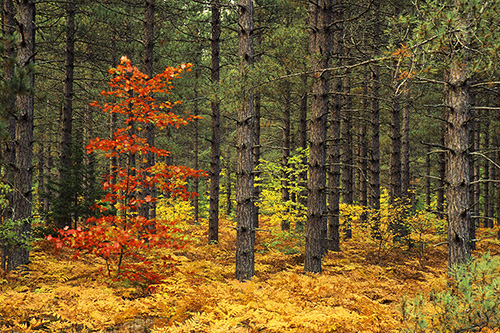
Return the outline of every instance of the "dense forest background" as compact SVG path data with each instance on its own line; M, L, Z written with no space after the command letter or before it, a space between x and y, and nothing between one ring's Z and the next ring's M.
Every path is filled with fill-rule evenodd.
M500 153L499 30L500 5L499 1L457 0L436 1L254 0L68 0L62 1L2 0L0 107L0 204L1 220L0 331L99 331L104 329L174 331L276 332L377 331L439 332L499 329L500 318L498 257L487 255L471 263L475 253L498 253L498 219L500 215ZM408 300L420 292L433 295Z
M112 175L120 167L142 165L145 169L157 165L180 166L207 171L206 177L194 177L178 186L200 195L189 197L194 212L189 220L196 224L207 221L207 244L219 243L219 219L235 220L236 279L244 281L255 275L255 235L262 227L259 221L270 216L279 229L304 239L304 271L319 273L328 251L338 252L358 228L376 243L392 242L411 248L421 244L414 235L425 231L419 213L436 222L426 230L447 235L448 267L468 262L479 238L475 229L495 227L500 213L500 102L498 86L499 3L473 0L433 1L259 0L191 0L67 1L2 0L2 10L1 151L0 206L2 210L2 269L11 270L29 262L29 240L58 235L55 230L85 228L108 189L103 175ZM185 126L168 126L158 129L150 122L131 124L148 145L171 152L162 156L106 155L87 146L95 138L109 138L127 119L125 114L104 112L94 105L105 103L111 67L117 67L126 58L150 78L173 65L188 69L172 82L168 95L152 94L159 102L182 101L168 106L174 115L191 119ZM132 215L154 220L174 192L154 186L136 190L142 203ZM111 207L109 214L121 215Z
M380 189L387 189L391 205L411 200L411 209L433 211L461 224L465 214L471 239L476 225L492 226L500 208L498 192L499 134L496 130L498 104L496 82L496 3L481 4L474 1L434 2L365 2L327 1L312 5L299 1L240 2L152 1L67 1L61 2L3 1L3 30L2 141L3 184L13 186L11 209L4 209L4 218L24 219L37 220L37 226L77 226L93 213L88 208L101 196L99 176L116 162L84 151L90 138L110 136L119 119L88 105L99 97L109 79L108 68L117 65L123 54L150 76L170 65L192 62L192 71L176 82L169 99L183 101L172 109L177 114L202 116L184 128L148 134L153 143L172 152L163 162L210 171L210 182L195 180L188 185L202 195L195 200L196 218L211 218L210 230L215 230L218 213L238 215L234 196L244 189L235 176L245 154L252 153L253 164L244 167L257 170L256 191L248 194L255 203L262 189L281 191L282 202L290 202L286 209L308 210L308 224L329 233L322 251L305 246L307 253L339 249L339 203L356 204L376 210L380 208ZM240 128L240 109L249 109L253 134ZM254 144L243 153L241 140L246 134ZM456 201L445 208L445 190ZM301 153L304 158L302 171L296 159ZM216 231L209 234L210 241L217 241ZM301 229L305 220L298 219L295 227ZM396 226L402 237L406 233L403 226ZM290 221L283 220L283 229L290 228ZM316 261L309 270L320 271ZM273 176L281 181L272 185ZM343 231L350 233L348 223Z

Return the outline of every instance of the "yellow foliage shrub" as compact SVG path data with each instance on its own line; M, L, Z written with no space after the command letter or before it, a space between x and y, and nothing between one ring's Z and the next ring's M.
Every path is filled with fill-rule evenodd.
M157 205L157 218L161 220L168 221L190 221L193 219L194 209L190 201L182 200L182 198L173 196L175 197L162 197L158 200Z

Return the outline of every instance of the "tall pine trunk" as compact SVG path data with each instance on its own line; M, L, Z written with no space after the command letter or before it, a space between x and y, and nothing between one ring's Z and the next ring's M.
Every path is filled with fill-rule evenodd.
M401 197L401 145L401 107L400 96L398 92L395 92L393 96L391 112L390 135L390 160L389 167L390 171L389 184L389 200L391 205L395 205ZM393 88L397 88L397 80Z
M445 179L446 175L445 154L444 152L440 152L438 156L438 177L436 199L436 207L437 213L440 218L444 218L446 216L445 209ZM444 148L445 140L446 123L442 121L441 126L441 130L440 143ZM447 108L448 107L444 107L441 112L441 117L446 120Z
M342 137L343 156L342 183L343 194L342 196L344 204L352 205L354 200L354 171L353 167L354 163L353 152L353 144L354 140L352 130L352 124L353 102L351 94L351 73L348 69L345 74L344 84L345 98L345 109L342 126L343 130ZM346 238L352 238L352 233L351 218L346 215L344 225L344 231Z
M308 212L306 228L305 260L304 267L305 272L321 273L321 260L324 253L327 234L327 222L326 217L327 213L326 196L326 159L327 123L330 81L330 73L321 69L329 68L332 49L332 41L331 26L333 18L333 0L312 0L310 4L310 16L309 20L310 34L310 52L312 56L312 68L315 72L312 79L311 108L310 154L309 159L308 194Z
M327 170L328 180L328 193L327 197L328 203L327 209L328 213L328 233L327 250L340 251L340 235L339 231L340 223L340 188L341 168L340 164L341 160L341 121L343 78L339 71L334 80L334 85L333 106L330 112L330 117L329 121L330 127L330 143L328 146L328 166ZM338 67L342 66L343 60L343 22L342 24L343 15L342 0L334 0L334 9L333 20L336 24L333 27L333 57L335 60L335 65Z
M246 84L250 70L253 66L254 51L253 46L253 0L242 0L238 1L239 17L239 56L241 69L242 99L238 114L237 131L237 160L236 201L237 205L236 210L237 231L236 248L236 279L241 281L251 279L255 273L254 262L255 229L256 223L254 209L254 162L253 155L255 114L254 113L254 91Z
M307 115L308 93L308 80L306 74L301 77L303 89L302 94L300 98L298 131L299 133L299 147L302 149L303 153L307 147ZM307 205L307 172L305 168L299 172L298 178L298 183L302 190L298 194L297 200L299 205L299 211L300 219L306 215L305 208ZM299 219L295 227L297 232L301 232L304 230L304 226L303 222ZM305 165L307 164L307 156L304 154L302 157L302 164Z
M447 108L446 128L444 142L447 151L445 155L446 161L446 195L448 222L448 263L449 267L464 263L471 257L471 250L470 228L471 224L470 211L470 157L469 153L470 145L470 124L471 120L470 105L470 90L467 71L456 58L455 58L449 70L445 75L445 104Z
M27 78L26 85L16 95L16 112L14 141L15 151L13 186L13 198L10 204L14 209L12 219L21 223L17 231L18 241L30 242L32 202L33 135L34 97L33 93L34 85L34 73L33 68L35 45L35 0L20 0L17 4L17 18L18 34L17 57L19 64L19 70L24 72ZM22 245L13 248L8 259L7 268L12 269L29 263L29 251L27 247Z
M409 138L410 130L410 95L409 88L408 85L405 89L404 97L405 97L404 105L402 109L401 139L401 194L403 198L408 198L410 195L409 191L410 189L410 181L411 177L410 172L410 142Z
M368 116L369 112L368 93L368 70L365 70L365 78L362 83L362 102L361 119L362 117L361 125L359 129L359 163L360 167L359 176L359 199L361 206L368 207L368 179L369 175L368 162L368 142L367 137L368 127L367 122L364 118ZM365 214L361 217L365 217Z
M14 5L12 0L3 0L2 25L2 30L4 38L4 52L3 56L7 59L3 74L3 78L7 87L9 87L11 82L14 78L15 68L15 45L14 41L15 25L15 18ZM7 124L8 137L5 145L0 152L1 161L5 167L5 180L12 188L14 181L15 159L15 129L16 125L15 120L15 107L16 97L14 91L10 89L6 89L5 94L7 94L6 101L4 106L7 112L10 115L7 119ZM1 253L1 260L0 269L7 270L7 262L10 255L11 249L8 245L7 240L0 239ZM3 210L1 218L1 223L6 223L12 219L14 211L13 207L8 207L8 209ZM12 192L5 193L5 197L8 202L13 202Z
M195 118L193 122L193 168L198 171L199 168L199 119ZM198 100L199 98L198 84L200 76L200 65L199 63L200 57L199 53L196 57L195 77L194 92L194 107L193 109L195 117L198 117L200 113ZM199 197L195 196L193 199L194 213L194 223L197 224L199 223ZM193 178L193 189L195 193L199 193L199 178Z
M491 218L493 217L491 214L491 189L489 180L491 179L491 173L490 162L488 159L484 159L484 178L486 181L483 186L483 198L484 224L483 222L484 227L493 227ZM483 148L485 152L489 152L490 148L490 121L489 114L486 112L483 113L485 119L484 124L484 146Z
M282 136L281 159L281 199L283 204L287 205L290 200L289 181L288 163L290 156L291 142L290 144L291 122L291 83L286 79L283 83L284 92L283 101L282 128ZM287 232L290 228L290 221L283 219L281 222L281 229Z
M75 39L75 16L76 6L74 2L70 0L66 5L66 34L65 67L64 92L64 102L61 115L61 129L60 154L60 164L59 171L60 183L59 200L61 200L67 205L71 205L71 198L67 198L65 187L72 186L70 183L71 172L70 168L72 157L72 140L73 118L73 99L74 93L73 89L74 77ZM71 226L72 217L70 213L64 214L65 210L62 210L63 215L60 216L55 220L56 228L61 229L67 226Z
M369 202L370 206L374 211L375 216L373 217L374 221L373 230L375 236L379 238L380 188L380 103L379 99L380 93L380 70L378 64L373 64L370 69L371 69L371 139L370 174L370 179ZM373 56L377 56L379 52L380 42L380 2L375 0L373 4L373 9L375 25L373 29Z
M255 117L254 124L254 146L253 150L254 168L254 172L257 172L258 167L260 163L261 153L261 146L260 142L261 132L261 112L262 102L261 93L258 91L254 93L254 113ZM255 181L254 188L254 200L256 203L259 199L262 190L261 181L253 180ZM255 229L259 227L259 207L255 204L254 209L255 218L254 216L255 225ZM260 46L262 34L259 33L254 36L254 40L255 46ZM254 63L261 61L261 53L257 53L254 58Z
M208 240L209 244L218 242L219 204L220 178L220 160L221 150L220 145L221 141L220 134L220 104L217 96L211 102L211 149L210 168L209 172L210 182L209 215ZM211 83L217 86L219 82L220 74L220 36L221 32L220 11L220 0L211 0ZM228 167L227 177L230 185L230 172ZM228 198L228 207L230 207L230 198ZM229 185L227 190L230 192L231 189ZM228 155L228 166L230 165Z
M148 75L151 78L154 74L153 66L154 60L154 36L155 14L155 0L145 0L144 23L144 46L143 61L144 73ZM156 203L152 201L142 203L139 214L147 219L154 219L156 216ZM144 125L145 131L144 136L149 146L154 148L156 132L156 126L150 122ZM141 197L143 198L147 196L156 197L157 195L156 187L145 185L142 189ZM147 152L145 157L146 161L143 165L144 168L152 167L155 163L155 156L152 152Z

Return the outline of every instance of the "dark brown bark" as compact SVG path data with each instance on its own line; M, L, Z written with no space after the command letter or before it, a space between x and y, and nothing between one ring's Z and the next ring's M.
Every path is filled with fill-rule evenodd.
M359 131L359 162L360 166L359 179L359 196L360 204L364 207L368 207L368 178L369 174L368 165L368 147L367 134L368 130L367 121L362 121ZM362 101L362 116L366 116L369 114L368 97L368 69L365 72L365 80L363 80L362 87L363 94Z
M60 158L61 163L64 167L70 163L71 155L71 144L73 116L73 99L74 93L73 89L74 77L75 38L75 18L76 6L73 1L69 1L66 5L66 35L65 68L64 91L64 104L62 110L62 117L61 121L62 125L61 147L60 149L61 153Z
M154 54L154 37L155 15L155 0L145 0L144 23L144 48L143 61L144 73L151 77L153 76Z
M469 197L470 223L469 229L470 233L470 239L475 239L476 225L480 222L479 218L480 214L480 184L476 182L480 177L480 166L479 161L476 161L477 158L473 155L469 155L469 180L471 183L468 188L470 193ZM477 152L480 148L480 124L479 120L476 116L474 109L469 109L471 120L468 125L469 133L469 152ZM475 94L471 93L469 100L469 106L475 104ZM471 250L475 250L475 243L471 242Z
M46 194L48 189L48 180L46 168L47 165L46 160L47 150L47 146L43 137L39 142L38 147L39 145L38 158L38 166L37 170L38 174L38 190L41 195L40 199L42 215L46 216L49 210L45 210L46 206L46 202L48 202L48 198L46 198Z
M199 168L199 119L193 119L193 168L198 171ZM196 64L195 73L194 98L194 103L193 112L196 117L200 114L198 99L199 99L198 84L200 75L199 64ZM195 225L199 223L199 199L197 195L193 199L194 216L193 216ZM198 194L199 191L199 178L193 178L193 191Z
M32 201L33 127L34 97L33 93L34 81L34 73L31 67L34 61L35 39L35 2L31 0L20 0L17 4L17 15L18 37L17 54L20 70L25 72L27 77L27 86L17 93L16 102L16 116L14 141L15 151L13 186L13 196L11 207L15 207L12 218L16 221L21 221L21 225L17 231L19 239L30 240ZM7 265L7 269L13 269L19 266L29 264L29 250L22 246L17 246L11 251Z
M226 215L230 217L233 211L232 198L232 174L231 153L231 146L229 143L227 147L226 160L226 199L227 203L226 210Z
M220 182L220 160L221 150L220 145L221 141L220 134L220 104L217 96L211 103L211 154L209 175L210 179L209 219L208 243L218 243L219 202ZM219 82L220 74L220 36L221 32L220 11L220 4L219 0L211 0L211 83L217 86ZM231 203L230 196L231 192L230 179L230 159L228 155L228 162L227 177L229 184L227 188L228 194L228 211L230 214L231 208Z
M471 116L474 121L472 121L473 127L471 130L472 132L472 144L473 148L471 151L477 152L480 151L481 135L481 123L480 119L476 115L475 111L471 109ZM482 196L480 183L474 183L472 187L473 195L471 199L471 206L475 216L479 216L481 214L480 209L481 208L480 204L481 194ZM473 174L473 178L471 178L471 182L474 181L478 181L481 177L481 169L480 164L477 158L471 156L471 167ZM474 103L475 98L472 94L472 106ZM476 218L474 218L474 227L477 221L478 222Z
M370 84L371 92L371 154L369 158L370 172L369 197L369 201L370 207L375 211L374 220L373 231L376 237L379 237L379 229L380 191L380 105L379 101L380 89L380 72L378 64L374 64L370 66L371 74ZM376 0L373 4L373 12L375 24L373 28L373 56L377 56L379 52L380 36L381 32L379 18L380 20L380 3Z
M470 157L469 153L470 145L470 124L471 120L470 105L470 89L466 69L456 59L450 67L449 71L445 76L445 105L447 105L447 121L444 141L447 151L445 155L446 161L446 191L448 226L448 263L449 267L464 263L471 257L470 220Z
M282 128L281 166L281 201L286 205L290 200L289 182L288 163L290 156L291 142L290 144L291 122L291 87L289 81L285 80L283 83L284 92L283 101ZM283 219L281 222L281 229L287 232L290 228L290 221Z
M445 157L445 153L441 152L438 156L438 179L437 183L436 204L436 209L438 213L438 217L442 218L446 217L444 205L445 201L445 182L446 172ZM445 122L442 122L441 127L441 133L440 142L441 146L444 146L445 142L444 135L445 137L446 126ZM441 117L446 120L447 109L448 108L444 107L441 113Z
M260 146L261 128L261 93L257 91L254 95L254 112L255 116L254 125L254 146L253 151L254 167L254 171L257 170L260 162L261 152ZM259 199L262 188L260 182L254 179L255 183L254 188L254 199L256 203ZM259 207L255 204L254 209L255 218L254 216L255 225L255 229L259 227ZM254 36L254 40L255 46L260 46L261 40L261 33ZM262 60L259 52L254 58L254 63Z
M407 198L409 195L411 175L410 172L410 142L409 138L410 130L410 96L409 87L406 87L405 95L405 102L402 110L401 139L401 194L403 198Z
M497 182L495 182L495 208L494 208L496 219L496 224L498 227L500 220L500 188L499 184L500 180L500 169L497 167L495 167L495 179ZM494 159L497 165L500 165L500 146L497 145L500 141L500 136L498 133L496 136L497 148L497 150L494 155ZM500 235L497 237L500 238Z
M15 105L16 97L14 92L6 88L6 102L4 106L6 110L7 118L7 127L8 137L5 143L5 147L1 147L2 151L0 152L1 158L0 162L5 166L5 180L8 185L12 187L14 182L15 159L16 157L14 140L15 138ZM13 40L15 31L14 6L12 0L4 0L2 11L2 31L4 36L5 48L3 56L6 58L6 62L3 74L3 78L7 86L14 77L15 47ZM1 252L0 269L7 270L7 261L11 254L10 251L11 249L4 240L0 239ZM13 207L8 207L2 212L1 221L4 223L13 218ZM4 194L9 203L13 201L12 192Z
M119 165L119 160L117 154L109 158L109 171L110 183L113 187L117 182L117 169ZM109 123L110 139L113 140L113 133L117 130L118 124L118 113L110 113L109 118ZM114 28L111 40L111 45L112 49L116 49L117 45L116 44L116 39L113 37L118 35L117 31ZM112 61L113 64L117 65L118 61L117 57L113 54Z
M343 203L349 205L353 204L354 196L354 171L353 167L354 163L353 150L353 144L354 140L352 132L352 122L353 103L351 93L351 75L350 71L346 71L344 80L345 102L345 108L342 126L343 131L342 136L343 163L342 174L342 195ZM346 216L344 224L344 231L346 238L352 238L352 233L351 220L349 216Z
M236 279L241 281L251 279L255 273L254 262L255 227L254 182L254 174L253 170L254 164L253 154L254 136L254 123L255 119L254 108L254 92L252 88L248 89L248 85L244 83L247 79L249 69L253 66L253 0L240 0L238 4L239 14L239 57L241 64L242 104L239 109L237 127L237 156L236 205L237 236L236 243Z
M94 132L94 126L95 128L93 112L91 106L86 106L84 113L83 124L82 147L93 138L95 137ZM96 177L88 172L85 172L84 185L89 192L95 190L96 186ZM95 170L96 164L97 163L96 156L96 152L92 152L85 155L84 162L86 166L87 166L88 170ZM84 222L85 221L92 216L88 215L83 217Z
M70 171L67 166L71 165L72 153L73 112L73 99L74 93L73 89L74 79L75 36L75 18L76 6L73 1L69 1L66 5L66 10L65 17L66 23L65 68L64 91L64 102L61 114L61 133L59 153L59 180L63 190L69 183L69 176ZM55 224L56 228L61 229L67 226L71 226L72 218L71 214L63 214L66 212L61 210L62 215L55 220ZM59 200L66 200L64 191L61 191Z
M319 70L312 78L310 148L308 186L308 212L306 228L305 260L304 267L305 272L321 273L321 259L325 251L325 244L327 236L327 222L326 217L327 213L326 196L326 153L327 125L330 79L329 71L322 72L321 69L328 68L330 64L332 48L332 28L333 0L312 0L310 4L309 24L310 32L310 52L312 56L312 70Z
M486 181L483 185L483 201L484 221L483 223L484 227L493 227L491 211L492 211L491 204L490 182ZM483 150L487 153L490 149L490 123L489 114L483 111L484 121L484 143ZM490 162L487 158L483 160L484 165L483 167L485 180L490 180L491 175L490 168Z
M144 21L144 44L143 63L144 73L150 77L150 78L154 76L153 63L154 65L154 37L155 15L155 0L145 0ZM142 203L139 209L139 214L147 219L154 219L156 216L156 203L151 201ZM146 139L147 144L151 147L155 146L156 126L152 123L146 123L144 126L145 132L142 134ZM142 189L141 198L143 198L147 196L156 197L157 195L156 187L145 184ZM147 152L145 156L146 162L141 166L144 168L151 168L155 163L155 153Z
M393 80L393 88L394 90L392 98L390 133L390 147L389 170L389 203L395 211L395 216L390 223L394 236L394 240L401 240L401 238L407 235L407 230L403 224L401 213L396 213L403 203L402 200L402 172L401 149L401 99L400 82L395 77Z
M303 89L302 94L300 98L298 131L299 135L299 147L304 151L307 147L307 115L308 93L308 81L307 76L303 75L302 78L302 85ZM298 181L299 186L304 189L298 193L299 215L302 217L306 215L306 211L302 207L307 207L307 171L302 169L298 176L299 180ZM304 230L304 224L298 219L296 226L296 231L301 232ZM304 154L302 164L305 165L307 164L307 158Z
M342 105L343 79L339 72L334 80L333 94L333 105L330 111L330 117L329 121L330 125L329 142L327 154L328 164L327 172L328 182L328 189L327 198L328 204L327 208L328 216L328 226L327 247L325 253L329 250L336 251L340 251L340 235L339 231L340 223L340 203L341 153L340 149L341 143L341 115ZM337 22L333 28L333 57L335 60L335 66L340 67L343 62L343 25L342 21L343 17L342 0L333 0L334 8L333 21Z
M371 90L372 94L371 109L371 153L369 157L370 180L369 187L369 201L370 207L375 211L374 222L375 220L374 230L377 235L379 226L378 216L380 208L380 131L380 123L379 116L380 118L379 95L379 69L377 65L372 66Z
M401 198L401 170L402 172L401 163L401 105L399 92L395 92L393 96L391 112L390 135L390 156L389 171L390 175L389 180L389 201L392 206ZM398 84L397 80L394 88L396 88Z
M425 203L427 208L429 208L431 204L431 155L430 146L427 146L425 161L426 178L425 181Z

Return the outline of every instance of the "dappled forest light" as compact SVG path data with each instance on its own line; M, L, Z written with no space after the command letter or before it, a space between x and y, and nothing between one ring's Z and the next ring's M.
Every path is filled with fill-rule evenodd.
M0 332L500 332L500 76L500 1L456 0L351 1L347 0L68 0L62 1L2 0L0 50Z

